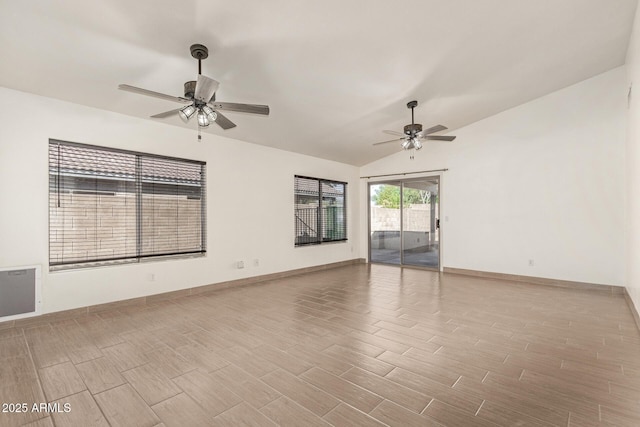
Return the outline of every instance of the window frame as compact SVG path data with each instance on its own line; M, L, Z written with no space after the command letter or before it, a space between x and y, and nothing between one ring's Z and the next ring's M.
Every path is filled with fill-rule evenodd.
M206 188L206 162L202 161L155 154L137 151L73 142L50 138L48 144L48 204L48 254L49 272L116 265L130 264L167 259L175 259L201 257L206 256L207 249ZM61 194L60 179L64 175L60 173L60 158L54 166L52 162L52 151L57 146L75 147L79 149L94 150L103 153L116 153L135 157L134 197L136 201L134 210L135 222L135 255L115 256L111 258L94 257L81 260L52 262L52 213L55 208L51 198L59 198ZM143 253L142 247L143 205L143 195L154 194L144 191L149 185L149 176L143 177L143 158L152 161L176 162L200 166L199 188L200 192L199 250L177 250L171 253ZM95 173L86 175L86 179L100 179L102 175ZM180 183L177 177L172 185L178 187ZM96 244L98 240L97 236L91 243ZM99 190L93 193L99 195L103 193ZM78 188L79 194L83 194L82 189ZM130 176L122 182L131 180ZM151 227L156 231L156 224ZM180 235L178 230L175 235ZM73 176L73 173L65 176ZM156 185L154 181L150 185ZM165 185L159 182L159 186Z
M294 175L294 247L299 247L312 246L330 243L348 242L347 204L347 193L348 183L343 181L299 175ZM317 221L317 241L299 242L298 225L300 219L297 213L298 207L297 199L298 195L296 192L298 179L311 180L316 181L318 185L318 194L317 198L318 204ZM334 184L338 184L343 186L343 191L342 196L343 200L341 208L343 213L342 218L343 225L342 229L343 233L343 237L334 239L325 239L324 235L326 231L324 228L327 224L324 217L323 196L323 184L329 185Z

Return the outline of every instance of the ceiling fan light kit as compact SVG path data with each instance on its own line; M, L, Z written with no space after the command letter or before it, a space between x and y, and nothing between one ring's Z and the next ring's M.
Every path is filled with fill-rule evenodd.
M201 74L201 61L209 56L207 47L201 44L195 44L190 47L191 56L198 60L198 75L197 80L184 82L184 97L177 97L124 84L119 85L119 89L135 93L186 104L184 107L150 116L154 118L164 118L177 114L187 124L195 114L199 128L207 127L213 122L217 123L222 129L226 130L237 126L219 111L225 111L243 112L252 114L269 115L270 110L268 105L247 104L216 102L215 94L219 86L219 82Z
M208 119L202 110L200 110L197 115L198 122L198 126L201 127L208 127L209 125L209 123Z
M188 122L191 117L195 114L197 110L196 109L193 105L188 105L179 110L179 115L182 120L186 123Z
M453 141L456 137L454 136L430 135L447 129L447 127L439 124L424 130L421 124L415 123L414 116L414 109L419 103L415 100L414 100L407 103L407 108L411 109L411 115L412 123L403 127L403 132L390 131L386 130L382 132L397 136L398 138L373 144L374 145L379 145L394 142L401 142L401 147L405 150L420 150L423 146L423 141L428 140Z
M206 116L209 121L214 122L217 118L217 113L210 107L206 105L203 108L202 106L202 111Z

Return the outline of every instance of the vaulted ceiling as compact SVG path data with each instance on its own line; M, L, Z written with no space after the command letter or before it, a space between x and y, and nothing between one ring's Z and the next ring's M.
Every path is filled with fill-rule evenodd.
M637 0L400 0L396 1L346 0L301 1L297 0L145 0L39 1L3 0L0 4L0 86L143 118L180 106L170 102L116 90L120 82L181 97L185 81L196 79L197 63L190 55L189 45L200 42L210 48L209 58L203 62L202 73L219 81L218 101L269 104L272 112L268 117L229 112L225 114L239 126L226 131L212 125L205 132L360 166L401 149L394 144L372 147L373 143L389 139L382 129L401 130L411 119L405 103L417 99L416 121L427 127L441 123L453 130L624 64ZM194 122L184 125L176 116L160 122L197 129Z

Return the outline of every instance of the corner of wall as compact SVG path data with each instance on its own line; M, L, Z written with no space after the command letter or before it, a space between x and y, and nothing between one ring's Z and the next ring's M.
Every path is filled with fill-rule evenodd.
M640 87L640 6L636 11L633 28L626 57L627 83L630 91L626 94L628 98L627 121L627 137L625 149L626 164L625 177L626 188L625 215L625 259L626 263L625 274L625 285L628 294L630 306L636 317L638 313L637 308L640 307L640 266L637 261L640 257L640 198L637 193L640 189L640 121L640 107L638 103ZM632 89L635 81L635 90Z

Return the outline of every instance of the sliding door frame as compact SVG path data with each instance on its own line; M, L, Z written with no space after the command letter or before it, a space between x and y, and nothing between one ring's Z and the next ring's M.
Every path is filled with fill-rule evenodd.
M371 263L386 265L396 265L402 267L409 267L434 271L443 271L442 258L442 221L440 221L440 227L437 228L438 232L438 267L434 268L430 267L404 263L404 193L405 183L410 182L421 181L432 178L437 178L438 182L438 208L436 214L438 222L440 220L442 193L442 174L436 174L434 175L427 175L419 177L414 177L406 179L390 179L378 181L371 181L367 182L367 226L368 262ZM387 263L381 262L372 262L371 227L371 189L373 185L385 185L383 184L395 185L399 185L400 189L400 234L400 264Z

